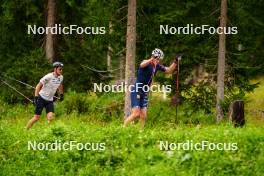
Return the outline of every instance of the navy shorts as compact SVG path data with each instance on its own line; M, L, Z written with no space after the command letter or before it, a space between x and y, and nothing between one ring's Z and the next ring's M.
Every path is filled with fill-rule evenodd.
M141 91L136 92L135 90L133 91L132 89L131 94L131 107L134 108L140 108L142 109L147 107L148 105L148 93Z
M36 103L35 111L35 115L41 115L43 109L45 106L46 111L47 112L45 113L54 112L54 106L53 101L48 101L44 99L40 96L39 95Z

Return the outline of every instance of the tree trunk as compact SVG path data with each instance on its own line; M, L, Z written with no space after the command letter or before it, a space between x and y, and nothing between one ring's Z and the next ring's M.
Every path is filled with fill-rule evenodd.
M112 56L113 50L110 43L108 44L107 59L107 69L108 71L112 70L112 65L111 60L112 62ZM111 35L113 31L112 25L112 21L110 19L109 24L109 35Z
M135 62L136 42L136 0L128 0L128 12L127 29L126 48L126 60L125 77L125 81L127 85L127 86L132 85L134 81L135 66ZM129 116L131 107L130 95L130 91L127 90L125 94L125 105L124 109L125 117Z
M225 45L225 39L226 37L224 33L224 28L226 27L227 15L227 0L222 0L221 3L221 12L220 23L220 27L222 27L221 34L219 34L219 42L218 61L217 80L217 105L216 103L217 122L219 122L223 119L224 113L223 115L223 110L221 106L221 104L224 100L224 86L225 68L225 54L226 50Z
M52 31L48 30L48 34L46 34L46 38L45 51L46 57L49 61L50 63L54 62L55 56L55 44L56 36L55 34L51 34L51 32ZM47 9L47 27L53 27L55 25L56 17L56 4L55 0L48 0Z

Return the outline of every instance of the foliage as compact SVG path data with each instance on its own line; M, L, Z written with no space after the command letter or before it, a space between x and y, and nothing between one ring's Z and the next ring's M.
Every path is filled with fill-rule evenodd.
M199 88L192 84L185 86L183 83L197 65L203 65L208 73L213 76L216 72L218 36L209 34L199 35L188 35L182 34L176 35L166 34L160 35L160 25L167 25L176 27L191 24L198 26L206 24L216 27L219 25L220 1L207 1L203 0L183 2L177 1L156 1L149 0L137 2L137 45L136 49L137 57L136 68L143 58L144 59L150 56L151 50L156 47L162 48L165 53L164 65L169 65L176 53L184 53L181 64L180 87L189 94L194 87L203 93L196 94L189 99L185 96L185 100L193 104L195 109L211 109L214 105L214 97L207 90L208 86L202 84ZM106 27L106 35L57 35L57 60L64 62L65 90L80 92L90 91L95 83L112 81L104 75L90 70L86 66L100 70L106 70L106 58L108 46L113 47L112 60L113 68L120 68L119 61L125 53L127 1L81 1L70 0L57 2L57 23L67 26L73 24L84 26ZM2 34L0 46L0 68L1 72L35 86L43 74L50 71L50 64L46 61L43 51L45 35L28 35L26 31L28 24L40 26L45 26L45 15L46 1L13 1L1 0L0 20L1 24L0 30ZM235 84L227 84L225 88L229 90L238 87L241 95L249 90L243 88L250 87L249 78L263 72L263 51L262 47L263 35L262 31L263 25L263 3L254 0L246 3L243 1L229 2L228 17L228 26L237 26L239 34L227 36L227 75L233 80ZM24 99L5 86L1 85L1 97L9 103L24 102ZM175 81L169 77L159 76L158 82L174 85ZM31 89L26 89L21 85L15 86L30 98L34 97ZM111 21L113 28L113 33L109 35L109 25ZM243 46L239 51L238 45Z
M207 114L212 112L212 108L215 104L215 99L216 91L214 87L210 83L206 82L201 82L196 85L191 86L191 88L189 89L185 89L182 94L187 100L193 108L189 111L193 111L194 112L198 110L205 110L205 111Z
M63 102L56 104L56 114L61 115L66 112L66 114L75 114L78 116L84 114L88 115L90 117L95 118L100 121L104 121L106 122L111 121L115 119L120 119L123 113L123 95L119 93L105 94L103 94L99 96L92 92L84 93L83 93L70 92L66 94L65 99Z
M264 68L263 31L264 22L263 0L238 1L228 1L228 26L237 26L239 33L235 35L228 35L226 42L227 54L226 63L225 100L222 104L226 113L230 103L238 98L246 101L246 115L247 125L243 128L234 128L226 123L214 126L213 109L215 105L215 90L218 44L218 35L184 35L160 34L160 25L167 25L177 27L192 24L197 27L206 24L215 27L219 26L220 0L159 1L147 0L137 2L137 25L136 68L143 59L149 57L152 49L156 47L161 48L165 53L163 64L169 65L177 52L184 54L180 67L180 83L181 97L184 101L177 109L171 106L169 100L163 101L157 96L151 94L146 125L144 132L139 132L137 121L128 128L121 127L123 119L123 103L124 95L120 93L92 93L93 83L106 83L120 79L108 77L108 73L100 73L93 71L87 67L99 70L107 70L106 57L109 45L113 48L112 57L112 68L120 68L119 61L125 54L127 8L127 1L86 0L57 0L57 18L56 23L66 26L74 24L84 27L89 26L98 27L102 26L106 28L106 35L57 35L56 54L56 59L65 63L64 73L65 97L64 102L55 102L55 121L48 126L44 112L39 122L29 131L24 129L25 124L33 115L33 105L1 82L0 83L0 175L259 175L263 174L264 156L262 115L256 114L263 111L263 86L257 88L257 83L250 83L249 79L263 73ZM0 0L0 73L1 79L9 83L31 99L34 95L34 90L7 77L8 76L34 86L38 83L39 79L51 70L51 65L44 56L45 35L27 35L27 24L46 27L46 0ZM75 140L82 143L91 142L106 142L106 151L33 151L27 149L28 141L35 141L40 142L53 142L57 140L64 142ZM194 143L206 140L212 142L238 143L239 150L233 151L209 151L181 150L159 151L159 140L181 143L191 139ZM204 66L205 70L211 77L210 82L202 81L197 84L193 82L185 83L195 68L200 65ZM171 77L158 74L156 81L162 84L168 84L175 85L175 76ZM109 34L110 21L113 26L113 33ZM252 92L256 87L256 92Z
M191 128L190 124L174 126L177 128L161 123L157 123L153 126L146 125L144 132L139 132L139 129L134 125L128 128L123 128L120 124L113 121L104 125L100 122L96 121L86 121L87 115L74 116L74 113L57 117L53 124L47 127L46 119L43 118L29 131L22 129L32 113L28 111L21 116L22 113L12 114L6 114L0 124L0 135L1 139L0 146L0 175L12 175L16 174L23 175L107 175L174 175L176 171L178 175L261 175L263 172L263 142L264 138L263 133L263 126L258 128L252 125L247 125L244 129L234 128L229 124L214 126L216 125L195 125ZM104 151L96 151L76 150L62 151L28 150L28 142L47 143L55 142L56 140L62 143L72 141L76 141L82 143L105 143L106 147ZM181 143L189 141L195 143L206 141L217 143L237 143L238 150L230 151L215 150L211 151L207 149L203 151L193 150L160 150L159 145L159 141L167 141L170 143ZM23 111L26 109L21 107L16 107L11 111Z
M263 77L259 77L251 81L252 84L257 84L259 85L258 88L255 89L254 92L247 93L246 95L247 103L245 109L246 109L246 113L248 113L248 119L249 119L253 121L258 121L259 119L263 119L264 115L264 99L263 101L264 93L264 81ZM260 124L262 123L257 123Z
M64 104L67 114L73 113L75 110L78 113L87 113L90 107L89 103L87 99L87 97L83 96L86 94L77 94L74 92L72 93L67 94L67 98L65 100Z
M150 95L150 106L144 132L139 132L139 126L137 122L126 129L122 127L122 105L110 106L116 102L123 99L123 94L105 94L98 96L92 93L82 94L72 92L65 94L65 102L55 102L55 109L56 117L52 125L47 124L44 112L39 122L35 124L31 130L25 130L24 127L33 114L33 105L11 105L0 101L0 158L0 175L12 175L16 174L23 175L117 175L174 175L176 170L178 175L262 175L263 171L263 139L263 125L260 121L254 122L250 119L244 128L235 128L227 123L215 125L213 116L202 111L191 112L192 106L184 103L178 107L178 117L176 118L176 108L170 106L169 100L164 101L157 95ZM84 150L58 151L28 150L28 142L47 143L57 141L62 143L72 141L84 143L91 142L105 143L106 151L88 151ZM207 150L203 151L191 150L178 150L160 151L159 144L160 140L172 143L180 143L190 141L194 143L205 141L216 143L237 143L238 147L236 151ZM87 104L88 112L78 111L78 107L75 102ZM72 106L74 107L70 113L66 110ZM109 115L108 106L114 113ZM249 113L246 112L246 119ZM259 95L250 95L254 97Z

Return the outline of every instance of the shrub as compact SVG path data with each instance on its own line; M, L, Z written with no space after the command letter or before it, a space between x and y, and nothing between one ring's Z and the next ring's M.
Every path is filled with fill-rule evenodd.
M87 113L89 109L90 105L90 103L87 95L83 93L69 92L65 97L64 104L66 111L67 114L69 114L73 112L82 113Z

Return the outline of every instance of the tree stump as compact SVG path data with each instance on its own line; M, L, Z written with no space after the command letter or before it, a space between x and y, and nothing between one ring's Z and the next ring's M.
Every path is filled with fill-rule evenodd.
M230 104L229 109L229 117L230 123L231 121L234 125L234 127L240 127L244 126L245 122L244 113L244 101L238 100L234 101L234 102Z

